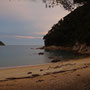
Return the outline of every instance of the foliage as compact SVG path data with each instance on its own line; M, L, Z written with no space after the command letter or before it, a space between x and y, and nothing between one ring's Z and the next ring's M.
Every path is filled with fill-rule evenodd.
M73 46L76 42L83 43L87 43L85 44L90 45L90 3L88 2L89 3L85 3L83 6L79 7L73 11L65 17L58 22L57 24L53 25L53 26L49 32L45 35L43 39L44 39L46 47L47 46L53 45L60 46ZM79 0L74 0L75 2ZM81 0L80 0L81 2L85 0ZM87 1L89 0L86 0Z

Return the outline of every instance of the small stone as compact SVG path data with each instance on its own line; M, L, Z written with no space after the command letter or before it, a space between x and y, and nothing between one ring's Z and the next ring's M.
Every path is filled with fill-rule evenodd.
M60 59L55 59L50 62L55 63L61 61Z
M40 71L43 71L43 69L40 69Z
M37 54L41 55L45 55L44 54L43 52L41 52Z
M77 76L80 76L80 74L77 74Z
M27 74L32 74L32 72L28 72Z

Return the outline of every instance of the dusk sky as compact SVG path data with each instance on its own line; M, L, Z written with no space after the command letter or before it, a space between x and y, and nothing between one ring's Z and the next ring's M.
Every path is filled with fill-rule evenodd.
M42 37L49 31L47 30L50 30L52 26L56 23L63 17L67 14L68 14L68 11L64 10L64 8L61 8L60 5L58 5L53 8L45 8L45 3L42 2L42 0L0 0L0 40L2 41L7 45L43 45L43 41ZM51 0L46 0L49 1Z

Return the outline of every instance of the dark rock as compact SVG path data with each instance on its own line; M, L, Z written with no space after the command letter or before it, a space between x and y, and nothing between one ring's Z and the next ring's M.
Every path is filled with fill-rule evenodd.
M41 55L45 55L44 54L43 52L41 52L37 54Z
M80 76L80 74L77 74L77 76Z
M8 78L5 79L9 80L14 80L18 78L15 77L12 77Z
M0 46L5 46L5 45L1 40L0 42Z
M51 62L54 63L62 61L59 59L53 59Z
M43 69L40 69L40 71L43 71Z
M32 77L37 77L41 75L38 74L32 74Z
M27 74L32 74L32 72L28 72Z

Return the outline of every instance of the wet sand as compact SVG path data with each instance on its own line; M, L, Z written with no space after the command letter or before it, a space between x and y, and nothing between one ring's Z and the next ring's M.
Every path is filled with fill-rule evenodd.
M0 90L90 90L90 58L83 58L85 59L73 60L62 62L53 63L42 65L32 66L22 67L10 68L4 69L0 69Z

